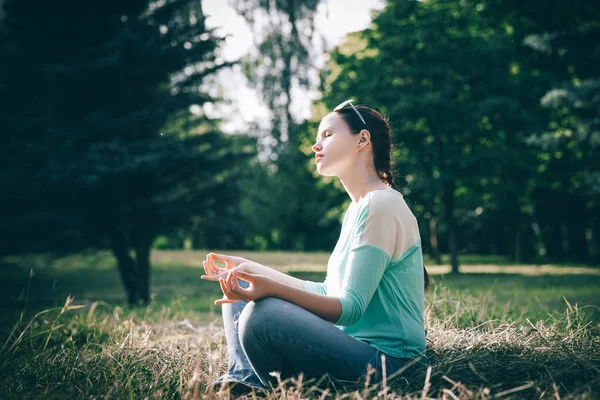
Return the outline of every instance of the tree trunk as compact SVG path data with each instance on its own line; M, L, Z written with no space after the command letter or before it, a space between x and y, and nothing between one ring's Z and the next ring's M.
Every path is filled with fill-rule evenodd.
M460 273L459 266L457 246L456 227L454 215L454 194L455 182L445 182L444 185L443 199L445 211L445 215L448 227L448 231L449 249L451 262L452 272L454 274Z
M138 274L137 279L137 288L139 296L139 300L145 305L149 304L150 300L150 251L152 240L147 234L139 233L136 239L136 244L135 248Z
M437 219L432 216L428 222L429 237L431 249L431 257L438 265L442 263L440 254L439 250L437 234Z
M589 263L591 260L591 253L587 241L586 234L586 230L590 217L588 214L583 201L574 200L574 205L571 209L569 217L566 222L568 247L569 251L567 260L582 263Z
M521 233L520 226L518 226L516 231L514 247L514 262L515 264L519 264L521 260Z
M589 247L590 261L592 265L596 264L600 264L600 249L599 245L600 231L600 218L596 217L594 221L593 219L590 224L588 238L587 237Z
M129 253L129 248L123 233L115 229L111 234L110 240L113 253L117 261L118 267L123 285L127 294L129 304L134 305L139 299L139 293L137 289L137 268L136 264Z

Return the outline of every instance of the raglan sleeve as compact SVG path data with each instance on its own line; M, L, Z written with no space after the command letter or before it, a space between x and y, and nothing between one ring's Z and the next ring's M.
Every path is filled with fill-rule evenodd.
M346 266L338 298L341 304L342 311L336 325L345 326L352 325L359 321L371 300L393 255L396 238L400 229L398 219L391 208L385 206L385 202L373 204L371 201L368 206L360 211L354 227L354 233Z

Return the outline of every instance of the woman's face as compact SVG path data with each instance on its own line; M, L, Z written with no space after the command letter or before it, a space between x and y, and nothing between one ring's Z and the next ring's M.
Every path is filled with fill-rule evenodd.
M311 148L316 154L315 160L318 172L324 176L338 176L345 171L349 170L354 163L357 152L356 152L359 136L352 134L348 126L342 118L336 113L329 113L321 122L319 126L316 142Z

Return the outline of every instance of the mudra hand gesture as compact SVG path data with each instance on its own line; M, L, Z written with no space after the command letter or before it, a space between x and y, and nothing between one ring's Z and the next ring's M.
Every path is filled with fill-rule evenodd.
M224 294L223 298L215 301L215 305L237 302L238 301L251 301L270 296L270 291L275 281L271 278L263 275L253 274L249 272L250 268L254 263L244 258L214 253L209 253L203 264L206 275L202 275L201 279L213 281L219 281L222 290ZM251 285L247 288L243 288L239 286L238 279L246 281ZM225 268L218 267L213 260L225 262L226 264Z
M213 253L211 251L203 262L203 264L206 275L202 275L201 279L213 281L217 281L221 278L225 278L231 269L238 269L243 271L246 266L251 263L250 261L245 258ZM226 264L225 268L218 267L215 263L215 260L223 262Z

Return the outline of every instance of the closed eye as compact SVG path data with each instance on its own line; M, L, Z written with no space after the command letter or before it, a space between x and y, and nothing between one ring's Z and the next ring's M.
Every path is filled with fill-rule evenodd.
M329 134L325 134L324 137L327 137L325 138L332 136L332 133L327 133ZM317 141L318 143L318 140Z

